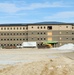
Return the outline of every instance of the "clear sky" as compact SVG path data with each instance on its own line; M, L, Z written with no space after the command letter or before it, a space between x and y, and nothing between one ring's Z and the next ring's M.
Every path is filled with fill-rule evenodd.
M74 23L74 0L0 0L0 24L3 23L33 23L37 22L50 21L52 21L65 22L72 23L70 22Z

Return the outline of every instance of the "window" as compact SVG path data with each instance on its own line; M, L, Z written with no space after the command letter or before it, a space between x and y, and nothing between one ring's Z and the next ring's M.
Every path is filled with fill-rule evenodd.
M24 38L23 40L25 40Z
M17 29L18 31L18 26Z
M42 47L42 42L41 45Z
M33 41L33 38L32 39Z
M41 28L42 30L42 27Z
M7 40L9 40L8 38Z
M38 27L37 27L38 29L40 28Z
M71 28L74 29L74 27Z
M47 29L50 30L52 29L52 26L48 26Z
M44 33L45 35L45 32Z
M3 46L3 44L0 45Z
M9 34L12 35L12 33Z
M3 40L2 38L1 41Z
M12 44L9 45L12 46Z
M38 34L39 34L39 33L38 32Z
M23 27L23 31L25 28L26 27Z
M9 44L6 45L9 46Z
M3 30L3 28L0 29Z
M22 29L20 26L20 31Z
M39 45L38 43L37 45Z
M2 32L1 35L3 35Z
M26 40L28 40L27 38Z
M10 40L12 40L11 38Z
M33 26L32 27L33 29Z
M68 28L68 26L65 27Z
M15 44L14 45L15 47Z
M3 34L6 35L6 33Z
M43 39L46 40L46 38Z
M15 36L15 33L14 34Z
M38 39L39 41L39 38Z
M6 34L9 35L9 33Z
M44 30L46 28L44 25Z
M15 26L14 29L15 31Z
M22 34L25 35L25 33Z
M74 40L74 38L71 39Z
M6 29L9 30L9 28Z
M28 29L28 27L25 28Z
M20 35L22 35L21 32Z
M15 39L14 38L14 40L15 40Z
M42 38L41 39L42 41Z
M28 35L28 33L25 34Z
M3 29L6 30L6 28Z
M12 28L11 29L12 31Z
M21 38L20 40L22 40Z
M42 33L41 32L41 34L42 34Z

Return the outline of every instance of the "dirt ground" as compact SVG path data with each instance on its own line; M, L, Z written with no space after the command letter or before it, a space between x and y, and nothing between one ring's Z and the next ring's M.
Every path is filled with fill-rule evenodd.
M44 49L28 48L24 48L26 49L1 49L0 52L0 75L74 75L74 52L70 50L60 50Z

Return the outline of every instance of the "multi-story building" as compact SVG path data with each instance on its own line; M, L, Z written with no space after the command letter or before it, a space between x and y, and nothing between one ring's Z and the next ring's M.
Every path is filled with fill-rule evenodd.
M37 42L37 46L40 47L42 46L42 42L47 41L57 41L57 43L53 45L55 46L53 47L57 47L60 46L64 44L70 43L74 43L74 25L69 23L67 24L68 23L63 24L65 23L61 24L1 24L0 27L0 46L6 47L11 46L15 46L20 45L24 42L26 42L30 41L28 42L32 41L33 43L33 41Z

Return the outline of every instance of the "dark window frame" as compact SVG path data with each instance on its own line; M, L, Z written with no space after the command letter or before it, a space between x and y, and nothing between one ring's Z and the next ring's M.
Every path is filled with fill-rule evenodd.
M48 26L47 28L48 30L52 30L52 26Z

